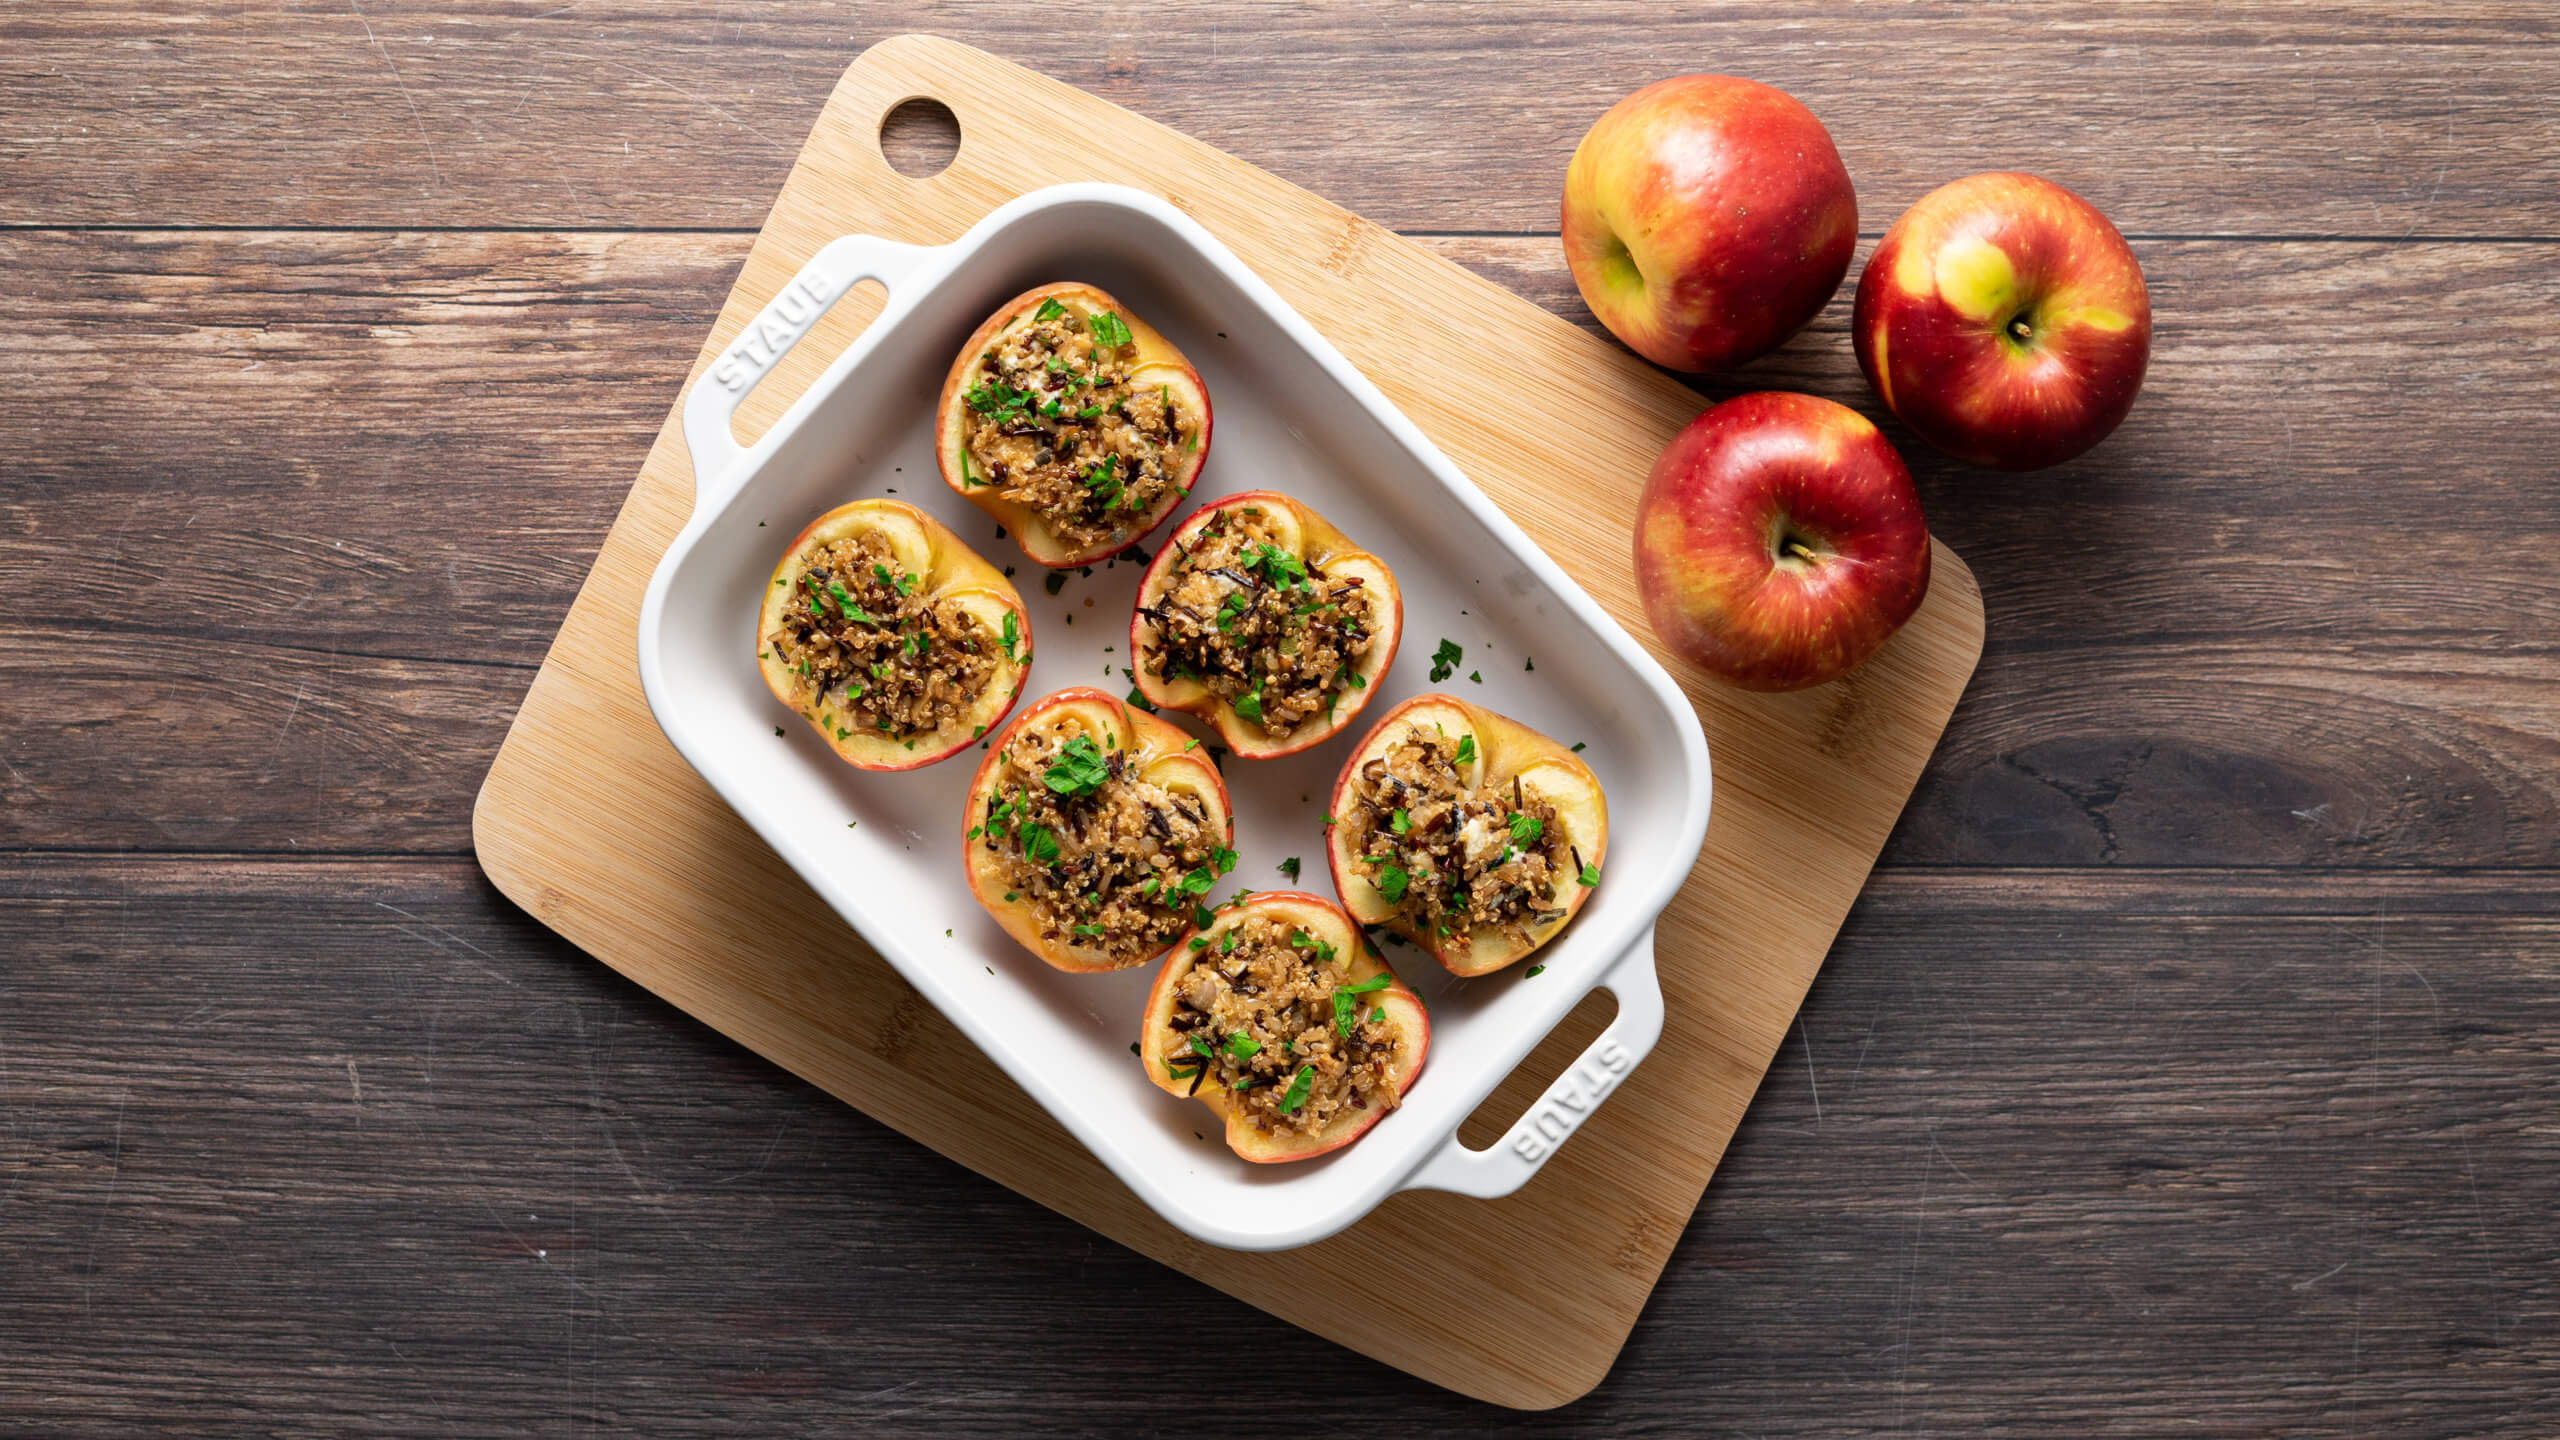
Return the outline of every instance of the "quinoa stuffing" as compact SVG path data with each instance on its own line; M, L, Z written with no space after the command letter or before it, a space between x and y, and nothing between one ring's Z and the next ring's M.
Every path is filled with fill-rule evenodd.
M996 674L998 654L1011 658L1020 642L1008 612L1003 634L990 634L978 617L957 604L919 595L920 577L899 570L893 551L877 533L866 532L823 543L806 557L780 625L763 638L793 679L791 698L841 740L858 730L875 730L900 738L933 732L970 712Z
M1096 949L1127 965L1159 954L1185 931L1209 921L1204 897L1218 878L1235 868L1236 855L1199 797L1149 781L1129 765L1124 751L1099 745L1079 727L1069 724L1024 726L1005 746L987 788L975 799L976 820L965 837L997 858L1007 901L1028 901L1043 943Z
M1274 739L1283 739L1317 716L1329 719L1346 692L1367 686L1358 666L1375 642L1373 601L1362 576L1332 576L1276 542L1283 534L1257 506L1234 506L1216 510L1181 544L1164 591L1154 605L1139 608L1153 624L1155 640L1140 663L1158 679L1195 679Z
M964 398L962 487L996 486L998 495L1035 511L1070 552L1086 552L1124 538L1172 494L1188 493L1175 478L1182 456L1199 448L1198 420L1180 413L1169 386L1133 383L1134 337L1117 312L1084 313L1052 297L1041 302L1031 322L1005 334L983 354Z
M1224 930L1214 944L1202 945L1176 989L1166 1050L1152 1058L1174 1079L1188 1081L1194 1094L1204 1082L1224 1086L1250 1125L1265 1134L1314 1135L1346 1110L1393 1110L1400 1102L1394 1065L1402 1030L1375 998L1394 978L1385 971L1353 983L1334 947L1302 927L1262 915L1249 915Z
M1362 764L1347 813L1335 817L1350 856L1411 935L1454 938L1489 929L1517 943L1529 940L1529 927L1562 919L1568 908L1566 885L1596 884L1597 876L1564 835L1553 804L1524 794L1516 774L1507 786L1489 791L1467 785L1460 767L1475 759L1475 736L1450 737L1435 727L1414 726L1384 754Z

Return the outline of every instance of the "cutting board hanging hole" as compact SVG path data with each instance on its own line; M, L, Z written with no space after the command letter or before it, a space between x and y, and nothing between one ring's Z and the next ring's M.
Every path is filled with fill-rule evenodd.
M954 112L939 99L918 96L901 102L883 117L878 137L881 153L893 169L906 179L922 181L939 174L953 162L961 142L960 125Z

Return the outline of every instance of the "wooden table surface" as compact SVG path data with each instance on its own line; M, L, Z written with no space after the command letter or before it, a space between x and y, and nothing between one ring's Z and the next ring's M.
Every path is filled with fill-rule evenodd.
M4 1433L1238 1433L1267 1427L1275 1366L1296 1416L1341 1433L2502 1434L2560 1430L2560 308L2560 23L2536 3L1353 6L432 3L281 9L115 1L0 10L0 1431ZM1509 1417L1333 1348L1102 1241L787 1078L549 936L480 878L467 829L476 784L811 120L851 56L898 29L935 29L1084 86L1338 200L1587 325L1553 235L1563 159L1608 102L1662 74L1723 69L1790 89L1833 128L1874 235L1929 187L1981 168L2031 169L2083 191L2128 232L2153 284L2159 339L2144 401L2094 456L2039 477L1971 473L1907 442L1933 526L1982 577L1990 646L1968 698L1612 1379L1567 1410ZM1872 406L1846 350L1846 291L1804 337L1706 396L1774 384Z

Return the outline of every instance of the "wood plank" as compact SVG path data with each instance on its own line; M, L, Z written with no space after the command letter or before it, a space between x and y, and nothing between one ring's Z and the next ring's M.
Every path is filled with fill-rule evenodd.
M21 714L0 735L0 839L9 845L464 850L466 793L493 753L526 679L539 657L745 248L742 236L204 233L0 234L0 259L26 293L0 429L21 439L0 489L0 664ZM1901 863L2553 864L2560 856L2553 686L2560 629L2560 509L2541 491L2560 416L2535 400L2554 353L2540 317L2560 307L2556 246L2143 243L2163 317L2150 389L2125 431L2085 461L2044 477L1990 477L1905 442L1940 536L1983 561L1991 654L1887 854ZM1558 313L1590 325L1549 238L1448 237L1431 247ZM1728 387L1775 384L1872 405L1847 355L1845 297L1806 336ZM108 739L183 714L193 743L139 746ZM183 556L179 582L148 561Z
M1860 186L1871 232L1936 183L1987 168L2029 168L2086 192L2131 232L2549 235L2560 170L2560 62L2549 7L2522 0L2306 9L2269 0L2192 10L2133 2L1982 8L1942 0L1842 18L1822 6L1589 4L1439 11L1420 25L1402 10L1345 3L1257 9L1249 19L1211 0L1114 7L941 7L887 14L824 5L743 10L700 3L535 5L498 0L332 9L204 9L162 0L18 9L0 17L0 61L12 121L0 133L15 223L756 226L841 67L902 23L922 22L1175 126L1394 228L1550 229L1564 160L1591 119L1622 95L1667 73L1714 68L1786 87L1824 116Z
M1063 1431L1134 1434L1160 1424L1168 1395L1206 1432L1253 1429L1266 1402L1231 1385L1233 1356L1323 1377L1291 1400L1311 1431L1480 1434L1482 1410L1282 1325L980 1180L773 1069L597 967L493 895L468 862L62 857L0 866L0 1199L11 1243L0 1247L0 1412L33 1433L484 1433L493 1423L658 1434L895 1430L1011 1436L1034 1411ZM1507 1424L1524 1434L2158 1433L2198 1419L2244 1433L2380 1432L2537 1436L2560 1418L2545 1378L2560 1361L2560 1133L2547 1122L2560 1098L2560 886L2473 874L1886 872L1868 890L1611 1380L1574 1409ZM1163 1345L1166 1314L1221 1345Z

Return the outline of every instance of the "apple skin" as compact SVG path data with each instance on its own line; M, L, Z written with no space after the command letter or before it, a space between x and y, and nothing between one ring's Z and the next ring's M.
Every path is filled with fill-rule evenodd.
M1562 203L1563 246L1577 286L1595 316L1634 351L1674 371L1712 371L1744 363L1778 346L1816 315L1838 289L1856 245L1857 207L1853 184L1827 131L1808 108L1778 89L1732 76L1692 75L1658 81L1620 100L1590 128L1568 164Z
M1861 274L1852 331L1861 368L1884 405L1929 444L1967 462L2005 470L2034 470L2079 456L2110 434L2127 415L2145 376L2151 340L2151 310L2140 266L2116 228L2080 195L2033 175L1995 171L1955 181L1927 195L1895 221Z
M1865 660L1915 612L1928 591L1932 546L1909 471L1882 433L1859 413L1825 399L1785 392L1756 392L1716 405L1684 427L1657 459L1640 497L1633 533L1637 580L1657 635L1668 648L1741 688L1765 691L1800 689L1829 681Z

